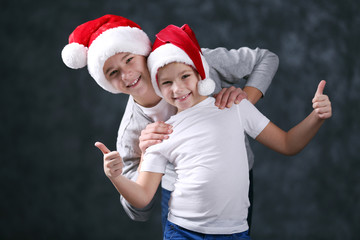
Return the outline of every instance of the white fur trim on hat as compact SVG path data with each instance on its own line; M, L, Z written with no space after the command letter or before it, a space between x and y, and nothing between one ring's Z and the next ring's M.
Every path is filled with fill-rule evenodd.
M157 77L158 69L170 63L175 62L181 62L189 65L195 67L192 61L188 55L180 48L172 44L168 43L157 48L150 54L147 61L149 70L150 71L152 83L156 93L158 96L163 97L159 88L157 81Z
M102 88L112 93L120 93L120 91L113 87L109 81L106 78L103 72L103 66L107 59L113 56L118 53L123 52L128 52L139 55L148 56L151 50L151 44L150 40L144 31L138 28L134 28L127 26L122 26L107 30L101 34L93 41L88 50L88 61L87 61L89 73Z
M170 43L167 43L157 48L152 52L150 54L147 62L150 73L153 86L155 91L158 96L163 97L160 90L158 85L157 78L158 69L170 63L175 62L179 62L184 63L193 67L196 68L193 62L189 56L180 48ZM200 54L205 73L206 78L202 80L199 80L198 85L198 90L199 94L205 96L209 95L214 92L215 88L215 82L209 78L209 67L204 57Z

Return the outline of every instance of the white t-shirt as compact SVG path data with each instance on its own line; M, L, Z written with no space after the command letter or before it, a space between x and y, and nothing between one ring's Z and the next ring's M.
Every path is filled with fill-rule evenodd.
M149 108L144 107L138 104L139 108L143 111L143 113L153 120L154 122L159 121L164 121L169 119L172 115L176 114L177 110L176 107L173 106L168 103L162 98L158 104L153 107Z
M162 143L149 147L146 151L142 165L141 171L147 171L164 173L168 161L174 165L177 177L169 204L169 213L168 220L180 226L190 230L207 234L229 234L245 231L249 228L246 220L249 203L248 197L249 179L249 173L245 142L245 132L254 139L262 131L269 122L249 101L245 100L229 109L220 110L214 104L215 98L210 97L191 108L185 110L171 117L167 122L173 126L173 132L168 140L164 140Z

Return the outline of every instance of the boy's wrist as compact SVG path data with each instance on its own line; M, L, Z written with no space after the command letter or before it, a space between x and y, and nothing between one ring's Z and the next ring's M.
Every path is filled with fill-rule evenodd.
M255 105L263 96L263 93L258 89L254 87L246 86L243 89L243 91L247 94L247 98L251 103Z

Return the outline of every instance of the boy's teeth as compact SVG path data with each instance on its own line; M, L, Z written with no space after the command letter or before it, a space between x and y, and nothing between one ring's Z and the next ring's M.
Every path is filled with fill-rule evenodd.
M177 99L181 100L186 98L189 94L187 94L183 96L178 98Z
M133 86L139 81L139 77L138 79L133 82L133 83L129 85L129 87Z

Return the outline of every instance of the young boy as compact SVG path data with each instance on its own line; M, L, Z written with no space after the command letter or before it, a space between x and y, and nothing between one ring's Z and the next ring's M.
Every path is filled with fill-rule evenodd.
M118 133L117 148L125 165L121 174L130 179L136 180L141 151L139 147L139 137L142 129L154 121L165 121L177 110L160 98L153 89L146 63L146 59L151 49L151 43L148 37L137 24L123 17L112 15L106 15L97 19L84 23L75 29L69 38L69 43L62 52L62 57L65 64L72 68L80 68L87 65L91 75L102 88L113 93L124 93L130 95L129 100ZM241 79L246 78L247 80L244 90L252 103L256 103L265 93L278 67L278 59L276 55L264 49L255 49L243 48L228 51L222 47L214 50L203 49L204 55L210 64L210 74L216 82L216 92L220 92L217 97L216 105L223 109L225 105L229 107L234 102L238 103L242 96L239 88L231 88L220 91L221 87L227 87L233 84L238 84ZM176 176L172 167L168 165L166 174L163 179L163 216L167 217L167 203ZM153 204L141 209L131 206L126 200L121 197L121 202L126 212L134 220L143 221L147 220L151 211ZM168 132L169 127L160 127L155 123L159 135L151 135L146 139L148 144L155 140L166 138L163 134ZM250 167L253 160L251 149L248 148ZM112 180L111 175L106 175ZM113 170L116 172L116 164Z
M242 100L239 104L224 110L220 110L214 106L214 98L205 96L211 81L206 62L202 55L194 34L186 24L181 28L171 25L158 33L154 43L153 50L148 59L148 64L155 92L169 103L177 108L177 114L171 117L167 122L173 126L173 131L169 139L147 148L144 154L140 173L135 183L122 176L113 179L113 183L118 190L133 206L141 208L145 206L150 202L154 195L166 168L167 160L174 164L177 177L169 204L169 213L164 235L164 239L176 238L177 239L204 239L204 237L212 237L219 239L230 237L237 237L241 239L250 239L247 233L248 225L246 220L248 205L249 171L245 143L245 132L264 145L282 154L291 155L300 152L313 137L326 119L332 116L331 104L327 96L322 94L326 82L321 80L313 101L314 111L300 123L287 132L280 129L272 123L264 116L247 100ZM103 150L108 151L104 146L100 146ZM110 169L105 166L105 171ZM121 172L121 162L119 168Z

